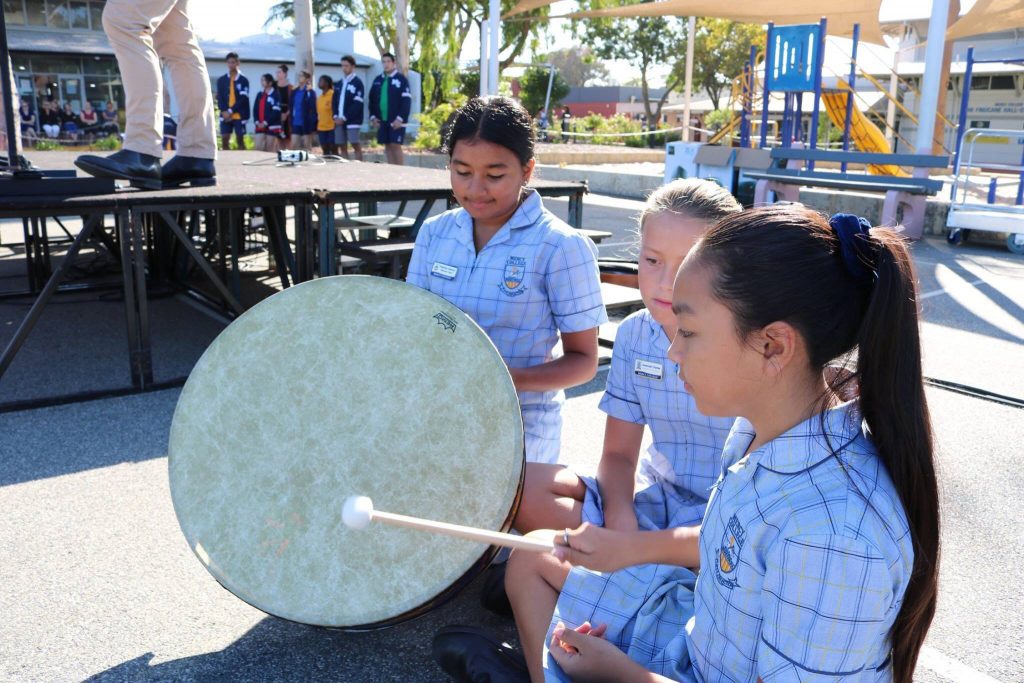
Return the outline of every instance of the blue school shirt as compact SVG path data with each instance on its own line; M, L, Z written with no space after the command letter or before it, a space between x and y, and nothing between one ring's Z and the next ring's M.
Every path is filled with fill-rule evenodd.
M711 490L721 471L721 455L734 418L706 417L697 410L694 399L685 389L676 364L668 358L669 340L660 325L646 309L628 316L618 327L606 389L598 407L610 416L631 423L647 425L652 432L652 448L639 457L637 491L649 490L651 495L637 494L636 505L638 518L648 517L649 525L640 518L641 528L666 528L700 524Z
M711 498L700 537L701 566L695 590L694 615L687 625L687 643L694 681L791 681L891 681L889 631L900 609L913 566L913 549L907 520L896 490L872 443L865 436L855 401L826 411L823 431L821 415L815 416L744 457L754 435L751 423L739 417L729 437L723 456L725 470Z
M477 254L473 237L473 218L462 208L450 210L425 222L417 237L406 280L443 297L469 315L487 333L510 368L524 368L552 360L559 334L593 329L608 320L601 297L596 245L545 209L538 194L530 189L525 199L505 224ZM527 460L543 462L557 462L560 445L562 391L518 392L526 435Z

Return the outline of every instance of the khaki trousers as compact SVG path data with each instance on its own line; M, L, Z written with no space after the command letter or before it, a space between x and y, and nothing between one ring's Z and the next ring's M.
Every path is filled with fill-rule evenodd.
M125 149L153 156L161 156L163 121L163 86L161 59L168 66L181 118L178 127L178 155L215 160L216 150L213 107L210 82L204 58L187 14L188 0L108 0L103 11L103 26L116 55L124 86L126 101Z

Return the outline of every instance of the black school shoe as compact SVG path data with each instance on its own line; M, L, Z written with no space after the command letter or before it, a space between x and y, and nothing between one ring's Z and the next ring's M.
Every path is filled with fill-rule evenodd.
M175 188L187 183L194 187L203 186L216 186L216 173L214 160L179 155L175 156L163 166L162 180L164 189Z
M529 675L525 659L521 652L504 643L500 643L482 630L467 626L452 625L443 628L435 635L432 648L433 656L442 669L457 683L529 683Z
M506 563L502 562L490 565L485 571L483 583L481 589L480 598L481 606L492 612L504 616L514 616L505 587Z
M158 190L163 188L162 180L161 161L160 157L143 154L129 150L123 149L105 157L94 155L81 155L74 162L77 167L93 176L98 177L128 180L133 187L151 190Z

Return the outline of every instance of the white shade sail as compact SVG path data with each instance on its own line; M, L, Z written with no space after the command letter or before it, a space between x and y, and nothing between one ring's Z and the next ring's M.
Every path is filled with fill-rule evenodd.
M739 22L760 24L773 22L779 25L817 23L822 16L827 18L829 35L851 35L855 24L860 24L861 38L869 42L882 43L882 31L878 19L881 0L790 0L781 4L776 0L753 0L725 5L719 0L661 0L659 1L571 13L558 16L550 16L544 19L565 18L577 19L670 16L692 16L721 18ZM508 17L551 4L555 0L523 0L504 16ZM1012 4L1015 0L990 0L994 2L1008 2Z

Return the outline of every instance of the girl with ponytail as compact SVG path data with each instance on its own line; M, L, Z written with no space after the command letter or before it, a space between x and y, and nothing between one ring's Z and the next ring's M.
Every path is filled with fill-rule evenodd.
M911 683L915 663L935 610L939 553L939 509L931 430L922 382L916 294L909 252L899 235L844 214L827 220L805 208L773 206L727 216L702 238L680 267L673 293L676 329L669 355L703 415L740 415L726 442L722 475L714 487L699 536L681 529L672 538L652 532L623 532L585 525L558 537L557 560L606 571L623 570L622 557L664 564L700 564L694 591L649 586L647 611L660 623L635 634L625 653L601 636L600 624L553 624L544 663L546 678L582 680L787 681L833 680ZM834 372L833 363L856 355L853 372Z

